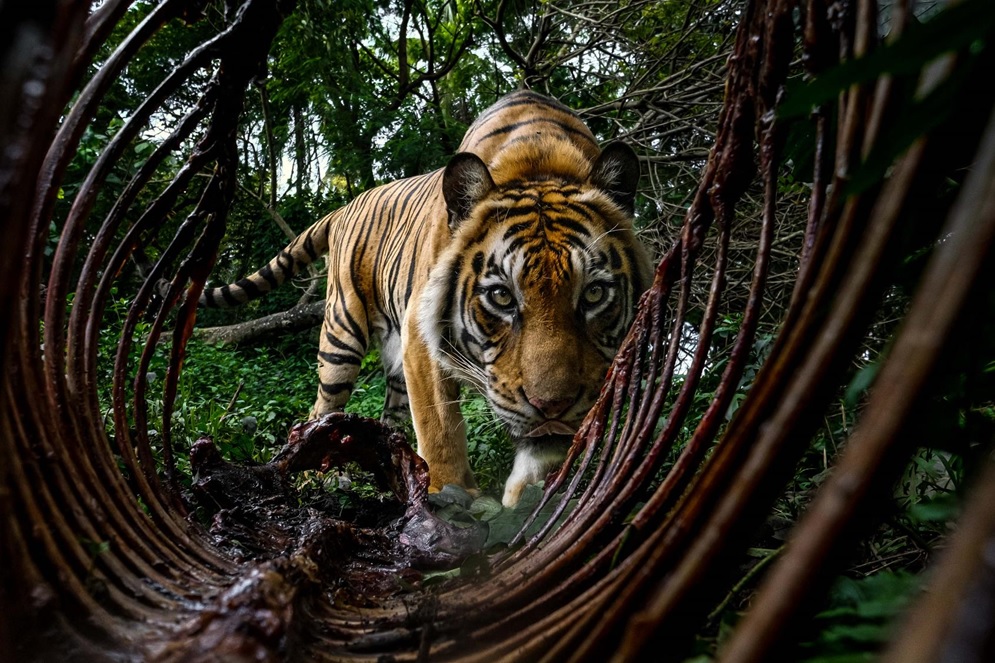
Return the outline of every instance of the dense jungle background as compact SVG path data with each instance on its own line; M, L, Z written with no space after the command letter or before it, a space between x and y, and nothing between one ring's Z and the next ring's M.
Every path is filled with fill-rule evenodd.
M735 0L534 1L530 0L303 0L279 30L266 71L259 71L240 127L238 191L222 249L210 282L217 286L254 271L315 220L373 186L445 166L471 121L498 97L523 85L554 97L578 111L601 141L621 139L635 146L644 169L636 219L645 242L660 256L676 240L713 139L723 95L726 62L741 12ZM890 515L837 578L804 650L807 662L869 661L904 607L924 586L920 572L945 541L969 476L970 461L995 434L995 318L991 291L978 298L978 323L941 379L943 395L930 429L921 430L920 448L893 491ZM325 284L321 265L304 277L239 310L200 312L197 335L189 345L171 422L174 445L184 451L201 435L209 435L230 460L268 461L285 440L289 426L305 418L314 398L316 339ZM845 441L933 244L910 228L900 278L889 285L884 303L841 390L799 465L793 481L756 539L734 589L711 615L695 660L706 661L745 606L763 571L781 553L785 532L796 522ZM224 4L208 2L201 21L173 20L131 63L88 130L61 188L55 219L63 218L104 144L172 68L223 24ZM750 363L727 415L730 419L769 349L792 293L814 163L812 122L800 114L788 131L766 308L758 330ZM749 286L760 204L748 191L733 228L722 321L695 405L703 412L719 379ZM497 494L509 469L513 451L479 397L466 392L463 405L469 428L471 460L485 493ZM111 410L110 377L118 341L114 316L124 317L134 292L119 284L101 334L102 407ZM102 219L110 202L165 136L152 129L118 164L91 218ZM368 357L348 410L378 418L385 391L376 349ZM361 476L314 473L303 480L331 491L345 506L377 497ZM169 228L148 237L129 266L136 290L174 233ZM169 356L165 346L147 374L151 422L162 416L161 384ZM192 87L173 97L153 126L174 127L203 91ZM695 328L708 295L708 269L695 282L685 345L694 350ZM137 3L119 24L98 65L157 3ZM932 120L913 116L899 129L894 150L906 145ZM172 217L177 227L198 199L193 186ZM924 1L917 6L917 17L926 23L944 4ZM938 39L956 40L966 26L953 24ZM888 34L888 2L881 2L880 34ZM708 238L701 264L707 267L715 238ZM53 223L49 252L54 252L58 227ZM184 166L178 162L163 165L163 173ZM151 186L140 194L151 200L157 193Z

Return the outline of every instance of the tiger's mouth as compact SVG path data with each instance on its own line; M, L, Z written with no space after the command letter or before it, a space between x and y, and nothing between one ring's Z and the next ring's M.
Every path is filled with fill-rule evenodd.
M525 433L524 437L531 438L543 437L553 435L563 435L572 436L576 433L577 428L569 425L561 421L555 420L545 422Z

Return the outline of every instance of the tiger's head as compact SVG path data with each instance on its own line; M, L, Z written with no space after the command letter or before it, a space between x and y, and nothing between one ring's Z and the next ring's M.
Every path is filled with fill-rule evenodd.
M547 149L537 140L528 152L497 160L489 167L473 153L458 153L449 163L443 175L443 192L448 210L451 241L432 271L418 306L419 326L435 360L484 393L493 411L517 441L538 443L552 436L572 435L598 396L606 371L632 320L635 306L651 277L649 257L632 230L632 214L639 169L636 154L623 143L610 143L593 163L578 152Z

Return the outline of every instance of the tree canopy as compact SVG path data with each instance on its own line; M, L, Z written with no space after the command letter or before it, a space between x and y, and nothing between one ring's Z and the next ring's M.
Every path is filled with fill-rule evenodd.
M658 250L669 243L677 231L712 138L715 115L721 100L723 67L739 12L730 0L551 3L521 1L303 0L278 30L265 70L258 72L239 127L239 190L228 224L228 238L212 280L232 280L264 263L294 234L327 212L375 185L440 168L454 152L468 124L498 97L523 85L548 94L577 110L600 140L623 139L637 148L645 168L638 215L646 237ZM155 89L166 72L179 64L196 43L226 21L221 3L206 3L203 21L170 21L128 65L83 141L97 144ZM92 66L97 67L157 3L134 2ZM167 126L189 110L198 90L192 85L177 91L159 113L157 124ZM110 182L121 186L162 136L150 131ZM67 205L97 152L84 149L75 158L63 189ZM236 316L241 319L288 308L301 293L289 289ZM140 255L153 262L162 248L152 241Z

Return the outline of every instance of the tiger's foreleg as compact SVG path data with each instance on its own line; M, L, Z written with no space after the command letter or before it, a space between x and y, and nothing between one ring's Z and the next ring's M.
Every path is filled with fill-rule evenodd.
M336 298L330 291L320 334L318 357L318 367L319 385L316 400L308 419L313 419L328 413L342 411L348 400L353 389L369 343L369 327L365 310L355 302Z
M409 400L403 374L395 376L388 373L386 377L387 387L385 402L381 420L385 425L396 426L402 424L410 418Z
M403 366L412 418L417 440L417 453L428 463L430 478L430 492L437 492L446 484L456 484L476 494L477 488L469 462L467 450L466 428L459 406L460 384L453 378L444 374L442 367L431 358L427 348L416 330L411 329L408 325L404 341Z

